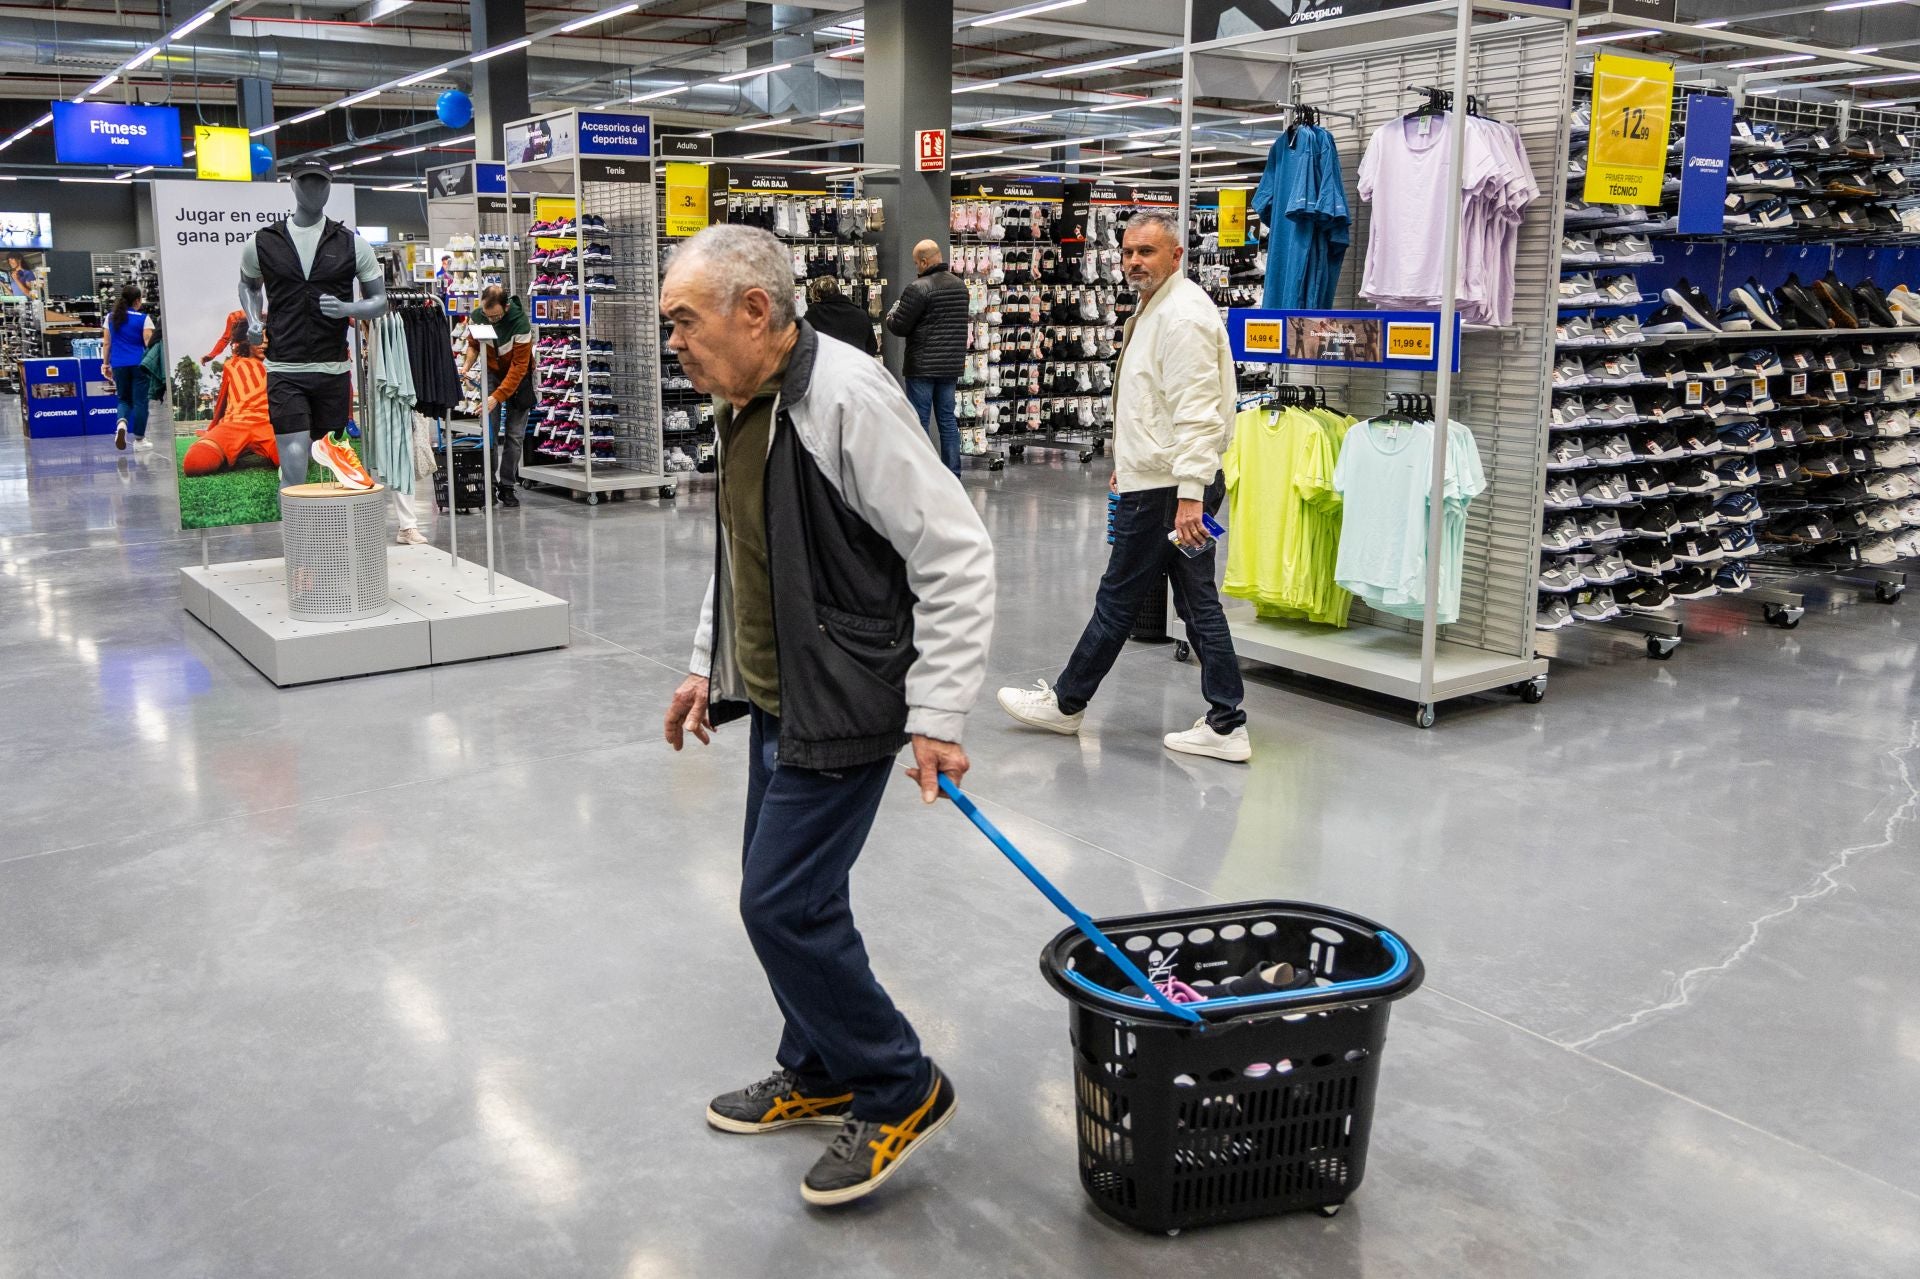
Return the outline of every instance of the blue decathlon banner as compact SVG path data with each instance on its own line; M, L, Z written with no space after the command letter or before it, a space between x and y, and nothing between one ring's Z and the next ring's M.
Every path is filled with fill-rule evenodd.
M581 111L578 116L578 155L591 156L649 159L652 151L650 117L645 115Z
M133 106L104 103L64 103L52 103L56 162L68 164L180 166L183 162L183 144L178 110L170 107Z
M1415 371L1438 371L1439 311L1324 311L1236 308L1229 310L1227 324L1235 362L1259 362ZM1460 318L1455 314L1452 371L1459 372Z
M1723 231L1734 111L1733 99L1727 97L1689 94L1687 100L1687 118L1677 226L1681 234L1719 234Z

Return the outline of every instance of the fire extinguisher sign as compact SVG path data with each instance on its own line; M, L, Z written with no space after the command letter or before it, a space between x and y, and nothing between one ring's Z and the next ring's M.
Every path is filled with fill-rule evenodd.
M945 171L947 167L947 131L943 129L917 130L917 170L923 172L936 172Z

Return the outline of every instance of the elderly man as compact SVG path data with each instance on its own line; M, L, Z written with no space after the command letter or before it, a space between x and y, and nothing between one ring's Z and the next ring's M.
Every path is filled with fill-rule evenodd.
M1204 291L1180 272L1185 243L1173 215L1145 210L1129 219L1122 244L1123 268L1140 297L1139 311L1125 326L1115 385L1115 472L1109 484L1121 498L1113 516L1110 559L1099 587L1093 615L1055 686L1039 680L1035 689L1002 688L999 705L1021 723L1063 734L1078 733L1088 703L1121 652L1144 594L1166 574L1202 667L1202 690L1210 709L1191 729L1164 735L1169 750L1239 762L1250 759L1241 674L1216 588L1214 544L1202 521L1225 497L1220 459L1232 432L1236 386L1230 345L1218 309Z
M768 232L729 224L703 230L675 253L662 284L662 313L673 326L669 346L696 387L721 401L716 417L718 541L690 670L667 711L664 735L676 751L689 733L705 744L714 725L745 715L751 719L741 914L785 1022L772 1076L712 1101L706 1120L723 1132L758 1133L798 1124L828 1124L840 1130L800 1187L806 1202L831 1206L871 1193L953 1115L954 1090L873 975L850 909L849 880L893 771L895 754L910 740L922 799L934 802L940 774L959 782L969 767L961 730L982 681L993 616L993 561L987 533L964 492L942 469L900 391L877 362L795 320L789 252Z
M947 467L957 475L961 465L960 437L955 414L956 387L966 363L969 305L967 286L950 271L936 242L924 239L915 246L912 256L919 276L907 286L884 319L889 331L906 339L904 373L906 392L922 425L928 428Z

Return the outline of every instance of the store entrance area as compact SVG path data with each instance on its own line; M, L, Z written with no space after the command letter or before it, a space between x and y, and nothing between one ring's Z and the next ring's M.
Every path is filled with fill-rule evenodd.
M1396 1007L1364 1185L1336 1219L1301 1214L1159 1238L1103 1217L1079 1187L1067 1007L1036 973L1035 956L1063 922L947 804L925 809L902 777L855 875L860 919L879 973L961 1098L947 1137L872 1201L824 1215L794 1193L828 1129L730 1137L702 1121L707 1098L770 1070L779 1021L737 914L746 728L676 756L659 740L712 559L713 489L691 488L675 502L528 503L497 518L500 572L571 601L572 643L557 651L278 690L177 603L176 569L202 561L202 534L180 530L164 412L154 453L116 452L105 437L26 442L12 401L0 408L0 812L0 1275L721 1276L1284 1275L1512 1277L1907 1273L1920 1246L1920 1044L1911 925L1920 914L1920 646L1900 610L1809 594L1806 630L1781 630L1728 600L1688 611L1691 662L1648 662L1634 639L1597 633L1558 662L1545 705L1496 694L1452 703L1438 731L1413 731L1403 703L1246 665L1250 765L1173 755L1159 741L1200 707L1199 671L1163 645L1129 644L1076 740L1021 729L983 698L969 729L970 793L1043 870L1095 916L1226 901L1298 898L1393 922L1427 963L1425 991ZM961 478L994 538L1000 601L987 687L1055 678L1089 609L1104 556L1106 466L1041 451ZM276 527L210 530L214 563L279 553Z

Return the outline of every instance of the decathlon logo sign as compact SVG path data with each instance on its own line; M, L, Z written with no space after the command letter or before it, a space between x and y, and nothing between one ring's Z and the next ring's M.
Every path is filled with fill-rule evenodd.
M54 103L53 108L56 161L67 164L179 166L184 160L179 110L169 107L130 106L105 103Z

